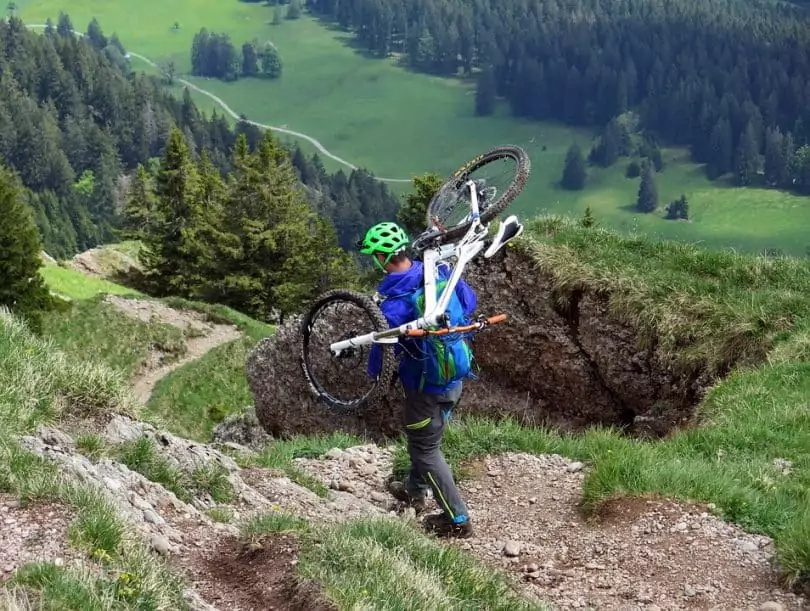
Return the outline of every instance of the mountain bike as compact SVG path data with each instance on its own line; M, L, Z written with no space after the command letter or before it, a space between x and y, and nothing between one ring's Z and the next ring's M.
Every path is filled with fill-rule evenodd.
M450 176L436 192L427 206L426 217L427 228L410 244L411 258L422 258L424 269L425 301L424 316L391 329L379 307L379 296L346 289L334 289L320 295L304 315L301 324L302 342L300 364L311 391L328 408L345 412L357 411L387 392L395 374L396 362L393 347L401 338L420 337L430 334L476 333L506 320L506 315L482 316L466 325L450 326L445 312L450 298L468 263L485 248L484 257L489 258L522 233L524 227L513 214L501 222L494 237L490 237L489 223L512 203L523 190L530 173L530 161L524 149L512 145L501 145L470 160ZM505 187L499 189L493 178L471 178L474 172L484 169L492 170L498 165L507 166ZM379 344L382 361L379 375L372 379L366 372L368 354L373 344ZM438 266L455 259L449 280L440 298L436 297Z

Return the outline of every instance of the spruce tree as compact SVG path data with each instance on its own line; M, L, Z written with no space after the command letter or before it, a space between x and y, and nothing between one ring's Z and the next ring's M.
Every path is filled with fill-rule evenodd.
M584 188L587 176L585 162L580 148L577 143L573 143L569 148L566 156L562 179L562 186L567 189L572 190L579 190Z
M37 332L41 331L42 312L52 307L53 301L41 275L39 275L41 242L31 210L24 202L15 176L4 167L0 165L0 229L0 306L6 306L26 319L30 327Z
M120 238L127 239L141 240L152 231L155 222L156 204L152 181L142 164L138 164L136 171L133 177L126 203L123 210L121 223L117 233Z
M636 206L639 211L647 213L654 211L658 204L658 193L654 178L653 170L651 162L645 161L642 168L641 179Z
M477 116L487 116L492 115L495 109L496 85L494 71L490 65L482 70L478 78L475 96L475 111Z
M151 290L160 295L176 295L184 297L198 296L201 290L210 280L209 275L214 246L209 239L211 222L199 200L200 179L197 169L190 159L188 148L179 129L173 126L156 180L156 201L154 221L144 237L144 248L140 254Z
M267 130L255 153L249 153L244 135L239 136L234 148L232 161L233 171L229 178L225 200L227 212L223 218L222 229L227 235L220 243L224 245L215 277L223 302L263 320L270 320L298 310L314 297L321 288L335 282L347 283L354 274L351 259L338 246L334 229L314 212L298 185L298 177L287 153L276 141L271 132Z

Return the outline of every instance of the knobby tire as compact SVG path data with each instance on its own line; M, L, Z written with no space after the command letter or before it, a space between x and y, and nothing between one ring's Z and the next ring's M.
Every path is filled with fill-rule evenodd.
M479 210L481 223L487 224L498 214L507 208L523 190L529 177L531 169L530 160L525 150L520 147L512 145L499 145L469 161L462 166L439 188L427 207L426 219L428 228L433 226L432 217L435 211L435 207L444 192L461 188L470 173L488 164L503 158L510 158L516 161L515 173L508 188L495 200ZM472 219L462 224L458 224L444 231L441 236L441 242L446 243L451 242L464 236L471 225Z
M362 309L372 321L375 332L387 330L390 326L379 308L372 298L360 292L344 289L334 289L320 295L305 314L300 327L303 340L300 357L300 361L303 372L313 394L329 408L345 413L357 411L382 396L388 389L395 373L396 363L391 344L379 344L382 360L381 370L371 389L362 396L349 400L342 400L332 395L319 381L313 373L309 351L312 326L322 308L338 302L348 302ZM338 341L339 338L332 338L329 342ZM370 350L371 344L362 348ZM367 366L367 361L363 366Z

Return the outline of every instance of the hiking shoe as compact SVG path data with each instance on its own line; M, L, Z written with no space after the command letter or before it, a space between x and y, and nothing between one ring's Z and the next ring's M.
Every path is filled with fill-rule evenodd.
M443 513L430 515L426 517L423 524L426 530L439 537L464 538L470 538L473 534L473 527L469 519L461 523L455 523Z
M403 482L395 480L388 481L387 488L390 494L397 500L408 505L414 509L417 514L424 511L427 507L427 500L426 496L421 496L415 497L410 494Z

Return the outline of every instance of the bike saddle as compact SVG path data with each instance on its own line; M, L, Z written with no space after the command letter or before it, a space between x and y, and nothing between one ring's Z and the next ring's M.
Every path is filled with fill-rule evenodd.
M490 258L495 254L506 244L519 236L523 232L524 226L520 223L515 215L511 215L500 224L497 234L492 240L484 255L485 258Z

